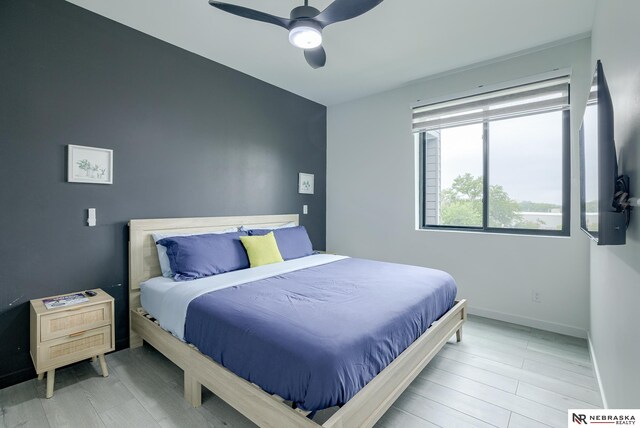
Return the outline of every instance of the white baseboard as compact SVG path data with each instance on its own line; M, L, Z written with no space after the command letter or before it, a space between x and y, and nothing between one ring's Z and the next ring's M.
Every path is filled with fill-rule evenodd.
M609 409L605 394L599 370L593 345L591 338L590 332L588 330L587 333L588 337L587 337L593 368L595 373L599 388L604 409Z
M474 315L498 320L557 333L587 339L587 332L585 329L573 326L536 319L513 314L506 313L470 306L468 306L468 313Z

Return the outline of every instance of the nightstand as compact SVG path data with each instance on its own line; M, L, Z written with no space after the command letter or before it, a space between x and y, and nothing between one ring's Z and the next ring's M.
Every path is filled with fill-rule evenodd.
M50 399L53 395L55 373L55 369L86 359L99 359L102 372L104 377L108 377L108 371L104 357L105 353L115 350L114 313L114 299L101 289L94 289L96 296L88 297L89 301L70 306L51 309L46 309L42 299L30 300L30 352L39 380L43 379L45 371L47 375L47 384L46 397Z

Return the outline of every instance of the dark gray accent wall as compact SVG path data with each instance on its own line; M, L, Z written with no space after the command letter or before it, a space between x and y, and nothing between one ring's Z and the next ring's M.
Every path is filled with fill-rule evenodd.
M29 358L29 299L99 287L116 298L116 338L118 349L128 345L127 297L127 220L135 218L301 213L303 203L309 205L309 214L300 216L317 250L325 247L326 107L168 44L60 0L3 0L0 4L0 336L0 388L35 375ZM67 143L114 149L114 185L66 183L66 147ZM297 194L297 172L315 173L315 195ZM98 227L86 227L86 208L97 207Z

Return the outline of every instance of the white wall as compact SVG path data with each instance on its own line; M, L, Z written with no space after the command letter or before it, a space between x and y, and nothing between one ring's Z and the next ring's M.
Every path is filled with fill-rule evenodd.
M603 247L591 246L591 317L590 332L606 400L610 408L640 408L640 208L632 214L631 224L627 234L627 245L617 247ZM632 196L640 197L640 24L640 3L636 0L600 0L594 24L592 53L593 67L596 59L601 59L613 99L615 116L615 137L618 150L621 155L619 166L624 173L630 176Z
M460 297L469 299L469 305L477 313L584 337L588 323L588 239L579 230L579 184L577 138L590 82L590 40L587 38L432 79L428 79L394 90L328 108L327 211L327 247L329 251L353 256L433 267L451 272L458 284ZM571 94L572 110L572 173L571 238L543 237L440 231L415 231L415 158L413 137L410 128L411 107L416 100L455 95L475 88L519 79L566 67L573 67ZM533 288L541 292L542 303L533 303L531 297Z

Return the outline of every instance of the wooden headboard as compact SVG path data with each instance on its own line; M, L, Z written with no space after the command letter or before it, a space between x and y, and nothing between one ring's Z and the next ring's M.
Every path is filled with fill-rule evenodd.
M245 226L249 228L272 227L291 222L299 223L299 214L280 215L240 216L220 217L175 218L159 219L134 219L129 221L129 296L130 310L135 310L140 307L140 283L150 278L161 275L156 246L152 237L152 233L195 233L221 230L232 227ZM130 335L136 336L130 329ZM134 342L134 337L130 337L130 341Z

